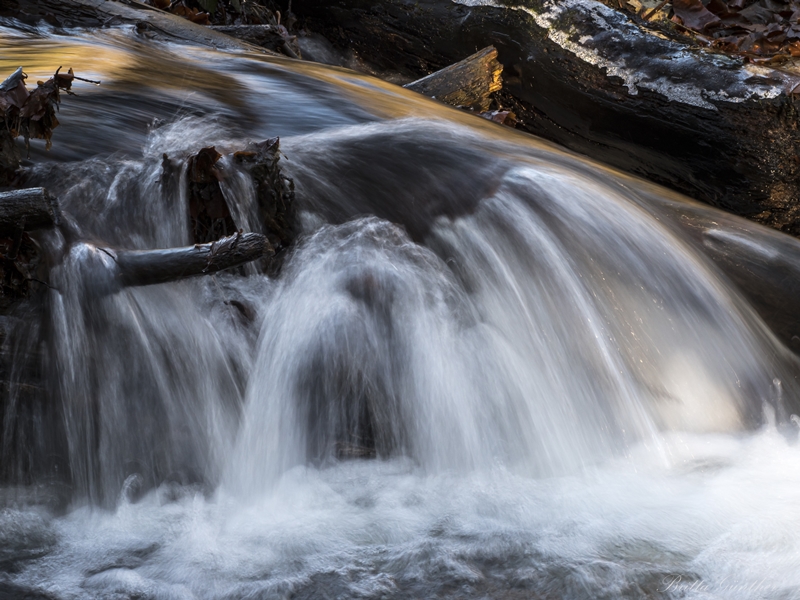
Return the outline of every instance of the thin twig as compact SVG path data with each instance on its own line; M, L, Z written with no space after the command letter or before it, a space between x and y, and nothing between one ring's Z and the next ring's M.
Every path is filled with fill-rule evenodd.
M642 16L643 21L648 21L651 17L663 8L670 0L662 0L657 6L652 9L646 14Z
M98 85L102 84L101 83L101 81L92 80L76 76L74 76L74 79Z
M32 277L27 277L26 280L29 281L38 283L45 286L50 289L56 291L60 293L61 291L59 288L52 286L46 282Z

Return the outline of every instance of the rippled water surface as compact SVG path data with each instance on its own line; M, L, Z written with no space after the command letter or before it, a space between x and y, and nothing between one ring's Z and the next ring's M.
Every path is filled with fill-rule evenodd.
M34 80L64 65L102 85L80 84L63 102L51 153L34 144L29 177L57 194L68 225L38 240L54 267L38 325L18 326L6 344L39 345L49 404L26 425L33 433L22 449L6 430L3 459L19 477L0 490L0 597L85 598L800 598L800 468L797 359L770 327L768 310L751 299L779 289L786 272L769 265L797 262L798 243L488 122L354 73L257 55L235 55L141 39L124 27L95 32L22 31L11 22L0 31L0 72L23 65ZM185 186L164 184L161 155L180 161L208 144L228 152L277 134L281 139L283 169L295 181L302 233L277 274L231 273L109 293L112 262L96 246L143 249L189 245ZM236 219L256 231L255 192L248 174L224 157L222 189ZM7 403L5 424L24 412L14 399Z

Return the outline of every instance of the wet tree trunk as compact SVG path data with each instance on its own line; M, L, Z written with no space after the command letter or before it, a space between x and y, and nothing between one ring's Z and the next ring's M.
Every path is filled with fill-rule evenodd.
M210 274L274 255L274 252L266 236L255 233L245 233L230 236L211 243L178 248L147 250L121 250L103 249L116 261L119 271L119 281L122 286L139 286L163 283L193 276Z
M53 227L58 221L58 214L55 199L51 197L44 188L31 188L0 193L0 234L12 234L18 230L27 231L36 229Z
M492 94L502 89L502 65L498 62L496 49L490 46L465 59L404 86L406 88L455 106L468 108L481 112L489 110Z
M718 207L800 236L800 166L797 99L788 92L798 81L777 71L742 64L741 60L713 54L648 33L624 15L592 0L538 0L497 3L466 0L296 0L292 6L306 27L323 35L341 48L351 48L378 71L393 71L412 79L430 73L490 44L497 48L504 71L504 89L499 98L516 112L525 130Z

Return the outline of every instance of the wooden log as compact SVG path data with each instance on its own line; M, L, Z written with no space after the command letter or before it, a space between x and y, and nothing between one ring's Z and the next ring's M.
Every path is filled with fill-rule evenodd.
M490 108L491 94L502 89L502 76L503 66L497 61L497 50L490 45L465 59L404 86L409 89L454 106L468 108L482 113Z
M504 86L499 99L507 101L525 130L705 202L795 235L800 235L800 133L797 97L789 93L798 80L786 73L742 63L741 59L703 51L647 31L621 13L592 0L549 0L496 2L484 0L295 0L293 8L303 26L328 38L336 47L352 49L377 72L391 71L412 79L427 74L490 44L496 48L504 68Z
M118 250L106 248L100 248L113 258L118 268L118 283L124 287L149 285L168 282L194 276L211 274L273 255L273 249L264 235L253 233L242 233L227 237L211 243L178 248L147 250Z
M289 35L285 27L278 25L234 25L230 26L211 26L213 30L244 41L296 59L301 58L300 51L296 41L296 36Z
M0 156L0 186L9 186L14 183L19 167L19 154L16 147L14 139L9 131L2 122L0 125Z
M9 191L0 193L0 234L8 234L21 230L28 231L36 229L53 227L59 222L58 211L56 201L43 187Z
M10 186L15 181L20 164L20 157L11 131L15 123L10 122L8 113L14 103L18 103L24 99L25 93L23 68L19 67L0 84L0 113L2 117L0 121L0 186Z

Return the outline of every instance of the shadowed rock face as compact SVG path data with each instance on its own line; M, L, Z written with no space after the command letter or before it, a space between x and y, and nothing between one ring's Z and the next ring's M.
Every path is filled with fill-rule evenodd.
M332 3L302 0L294 7L310 29L322 33L342 48L352 48L377 71L395 71L414 78L461 59L489 43L497 48L504 67L504 90L499 97L519 114L522 128L602 161L670 187L699 200L800 236L800 214L798 210L800 162L795 151L798 141L796 100L784 92L795 84L790 77L767 69L744 66L739 60L686 48L683 44L644 32L625 16L591 0L560 2L516 2L425 0L421 2L354 0Z
M423 241L437 217L469 214L481 199L487 196L498 185L499 179L508 166L486 151L476 139L455 135L453 131L433 123L407 124L395 131L384 129L343 131L338 134L320 136L318 145L313 135L285 141L285 152L293 158L283 165L297 186L298 202L305 208L313 211L333 222L343 222L359 215L372 215L402 225L414 240Z

